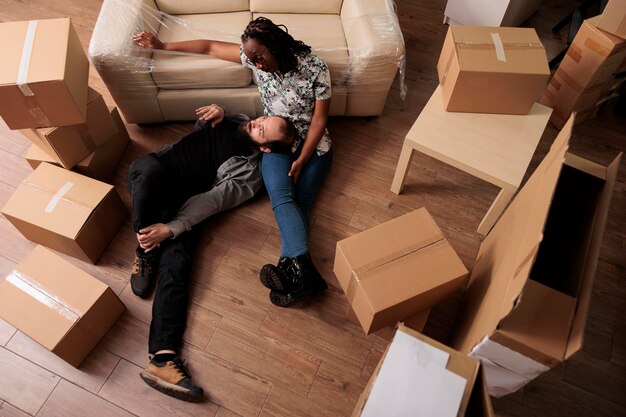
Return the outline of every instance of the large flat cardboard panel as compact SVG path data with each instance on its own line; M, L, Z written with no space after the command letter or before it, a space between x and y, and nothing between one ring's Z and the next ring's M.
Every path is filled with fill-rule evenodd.
M0 285L0 316L17 328L71 364L77 367L122 313L125 307L109 287L42 246L36 246L26 258L22 260Z
M515 274L516 270L523 262L525 258L535 250L542 238L543 224L549 208L549 200L554 191L561 166L564 160L573 124L572 118L559 134L548 153L480 246L478 257L471 275L467 295L467 302L454 336L452 347L466 354L486 336L492 334L501 319L507 315L515 304L520 291L525 283L525 279ZM506 297L510 285L515 287L510 296Z
M549 78L549 71L545 51L534 29L460 26L450 26L444 44L438 64L439 80L443 90L444 107L449 111L514 114L528 114Z
M69 18L57 19L4 23L0 24L0 34L3 63L0 73L0 114L11 129L37 128L55 126L63 126L86 122L87 87L89 63ZM17 80L22 68L25 80L20 89ZM28 47L27 33L32 33L32 47Z
M29 239L87 261L94 263L110 241L127 215L120 197L112 186L48 164L43 163L19 185L16 191L3 208L2 212L24 236Z
M493 413L489 399L483 386L476 386L475 382L480 380L480 362L456 351L409 328L400 323L397 328L396 332L403 332L448 354L449 358L446 367L450 371L458 375L467 381L458 414L459 417L470 413L477 416L491 416ZM356 405L352 415L354 417L360 416L370 394L372 388L376 380L381 367L389 352L388 348L376 368L368 384L361 395Z
M609 0L609 1L604 10L598 23L598 28L622 38L626 38L626 0Z
M337 243L334 271L361 325L368 334L381 328L392 325L401 320L428 309L454 292L463 282L467 274L466 269L433 220L425 209L420 209L343 240Z

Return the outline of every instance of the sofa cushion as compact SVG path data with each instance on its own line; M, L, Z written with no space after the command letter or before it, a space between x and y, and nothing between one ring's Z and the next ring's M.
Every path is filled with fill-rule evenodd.
M342 6L342 0L317 0L313 1L281 0L250 0L250 10L255 13L286 13L309 14L324 14L328 13L333 14L339 14Z
M153 58L152 76L155 83L159 88L167 89L204 88L221 88L245 86L251 84L251 72L239 63L234 63L222 60L206 55L185 54L162 52L154 52ZM157 36L164 42L179 41L204 38L230 42L240 43L240 36L252 17L249 12L234 12L232 13L221 13L180 15L176 16L176 20L169 18L164 21ZM184 20L185 25L179 23L178 19Z
M329 68L331 79L331 84L343 84L347 77L350 58L343 30L343 25L339 15L321 14L278 14L264 13L260 14L254 13L253 18L261 16L269 18L276 24L283 24L289 29L289 33L296 39L301 40L312 48L314 53L325 61Z
M158 9L162 12L174 15L183 14L193 14L216 13L243 11L249 10L249 0L184 0L155 0Z

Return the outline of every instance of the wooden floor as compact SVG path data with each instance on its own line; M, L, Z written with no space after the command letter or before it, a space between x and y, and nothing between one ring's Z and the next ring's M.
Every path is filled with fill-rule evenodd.
M193 276L191 304L183 354L195 379L208 393L210 403L186 404L155 392L140 380L138 373L147 363L147 339L151 302L133 297L128 283L132 254L136 244L128 222L120 231L96 267L65 257L112 287L129 309L78 370L66 364L0 319L0 416L213 416L226 417L348 416L387 344L388 331L365 338L360 328L343 319L348 304L332 272L335 241L425 205L468 267L472 268L481 238L475 231L498 189L426 156L416 155L411 166L403 195L395 196L389 190L403 138L437 84L435 67L446 29L442 22L445 0L397 1L399 18L407 47L406 100L401 102L397 83L392 87L383 116L372 118L332 118L329 128L335 143L335 161L314 209L311 245L315 260L332 287L321 300L283 310L270 305L266 289L258 281L259 266L276 260L279 252L279 235L266 194L241 207L211 219L204 232ZM626 262L625 169L622 165L614 194L593 291L584 349L566 363L541 376L517 393L493 402L500 416L626 416ZM0 21L71 16L86 49L102 1L98 0L0 0ZM608 109L596 119L576 127L570 149L577 154L605 165L626 148L626 121ZM124 181L130 160L191 131L191 123L148 126L128 125L133 141L117 173L114 183L128 204ZM20 156L30 143L2 125L0 131L0 204L4 204L31 169ZM560 36L552 34L549 28L569 12L572 1L546 0L540 11L529 23L537 28L551 58L564 46ZM0 276L5 276L35 245L23 238L5 218L0 216ZM434 309L424 332L444 342L449 338L462 294ZM557 133L549 126L539 146L529 172L537 166ZM91 70L90 83L113 104L96 72Z

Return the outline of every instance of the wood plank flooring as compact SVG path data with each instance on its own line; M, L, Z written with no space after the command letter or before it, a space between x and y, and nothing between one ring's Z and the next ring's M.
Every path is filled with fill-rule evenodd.
M336 241L425 205L468 267L472 267L482 238L474 231L499 190L488 184L418 153L412 162L403 194L398 197L389 191L402 140L437 85L436 64L446 29L442 22L446 0L397 0L397 9L407 48L406 82L409 92L402 102L397 80L391 89L383 116L378 117L330 119L329 128L336 148L333 165L312 213L311 246L315 262L332 287L323 298L285 310L272 306L257 276L260 265L277 260L280 238L267 196L262 194L238 209L214 217L204 228L192 277L189 317L182 350L196 382L204 386L210 400L202 404L187 404L157 393L140 380L138 373L147 363L147 341L152 301L135 298L128 284L132 254L136 243L128 223L121 229L96 267L61 255L112 287L128 309L78 370L70 366L0 319L0 417L146 416L287 417L348 416L388 343L389 330L365 337L359 327L344 319L348 304L332 272ZM498 416L626 416L626 249L626 168L623 161L615 189L594 286L584 348L570 360L536 379L521 391L493 402ZM72 16L83 46L87 48L102 0L0 0L0 21ZM626 122L609 106L595 119L576 127L570 148L572 152L605 165L626 148ZM124 181L131 160L165 143L173 142L192 129L191 123L172 123L146 126L128 125L132 141L113 181L125 202L130 204ZM31 169L21 156L30 143L0 122L0 205L4 204ZM555 34L550 30L576 3L568 0L545 0L539 12L526 24L537 29L551 59L563 48L565 33ZM0 277L5 276L34 246L0 216ZM433 309L424 333L445 342L449 339L462 296L462 292ZM549 125L530 166L528 176L545 155L557 132ZM93 67L89 83L114 104Z

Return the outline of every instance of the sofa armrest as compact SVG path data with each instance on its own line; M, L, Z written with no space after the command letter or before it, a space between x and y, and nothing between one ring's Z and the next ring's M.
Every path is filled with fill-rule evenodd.
M151 77L152 53L135 46L131 40L133 34L143 30L157 32L161 21L161 15L154 0L105 0L103 4L93 32L89 48L90 59L103 80L128 123L142 123L163 121L163 117L157 101L158 89Z
M386 96L399 67L401 74L401 78L404 74L405 58L404 41L394 8L392 0L344 0L341 12L341 17L350 57L350 73L348 79L348 85L353 91L357 88L364 92ZM406 88L402 77L401 81L401 93L404 98Z

